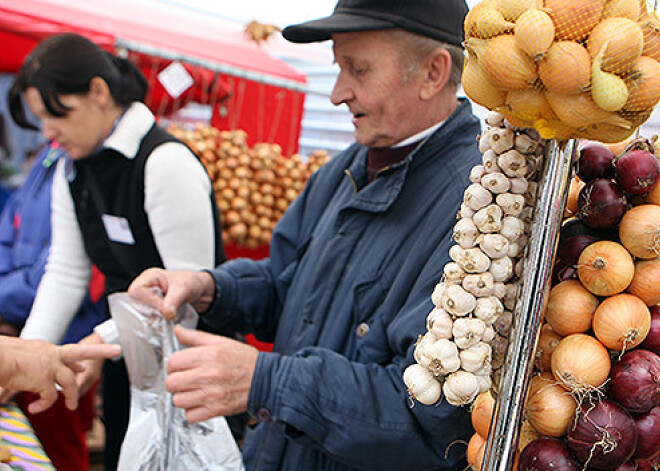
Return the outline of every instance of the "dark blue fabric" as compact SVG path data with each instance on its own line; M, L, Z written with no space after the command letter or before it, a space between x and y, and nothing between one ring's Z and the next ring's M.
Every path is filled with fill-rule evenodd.
M353 145L312 176L305 190L284 215L273 233L269 260L256 261L241 259L228 262L214 271L219 296L206 317L210 323L254 332L261 340L274 341L274 353L260 353L249 399L248 411L262 420L243 446L248 471L398 470L464 469L465 445L451 444L457 440L468 440L472 432L468 409L453 407L444 402L437 406L411 405L402 378L403 369L413 362L414 341L426 331L425 318L433 308L430 297L448 259L452 231L471 167L481 162L476 139L480 127L467 102L463 102L453 115L402 162L392 166L367 185L365 147Z
M49 147L45 147L39 154L23 185L14 192L0 216L0 317L5 321L21 327L29 314L48 257L51 233L51 189L57 161L49 162L47 158ZM104 299L93 305L88 296L63 339L64 343L76 342L91 332L94 326L108 318ZM49 159L60 157L51 153Z

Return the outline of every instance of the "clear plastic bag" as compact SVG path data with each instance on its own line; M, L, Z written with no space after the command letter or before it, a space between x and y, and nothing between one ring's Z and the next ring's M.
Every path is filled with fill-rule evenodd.
M117 325L130 381L131 401L129 425L121 450L118 467L119 471L162 471L195 470L244 471L240 452L224 417L218 417L193 425L186 420L184 410L174 407L170 393L165 390L166 365L170 355L181 347L173 332L174 324L180 324L188 328L195 328L198 316L189 304L181 309L175 321L167 320L156 309L136 301L123 292L109 296L110 312Z

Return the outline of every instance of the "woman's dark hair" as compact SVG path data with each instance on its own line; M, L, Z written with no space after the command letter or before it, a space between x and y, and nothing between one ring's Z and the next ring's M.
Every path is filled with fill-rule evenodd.
M52 116L64 117L70 109L60 101L60 95L83 95L89 92L90 82L94 77L100 77L107 83L112 97L118 106L126 107L134 101L144 101L148 86L146 79L137 67L130 61L114 56L80 35L68 33L50 37L39 44L26 59L8 93L8 99L11 116L18 125L24 128L37 130L38 128L27 120L21 95L27 89L33 87L39 91L46 109Z

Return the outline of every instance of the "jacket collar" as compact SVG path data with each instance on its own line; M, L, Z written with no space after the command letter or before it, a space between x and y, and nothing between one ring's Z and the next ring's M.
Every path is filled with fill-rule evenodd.
M155 123L155 118L147 106L140 102L134 102L127 109L119 120L111 133L105 140L101 146L105 149L113 149L128 159L134 159L138 152L142 140Z

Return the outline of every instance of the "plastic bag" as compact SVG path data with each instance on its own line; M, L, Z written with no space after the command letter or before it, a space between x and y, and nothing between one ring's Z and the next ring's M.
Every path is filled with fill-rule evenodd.
M122 471L160 471L197 470L244 471L240 452L224 417L217 417L203 422L192 424L186 420L184 410L174 407L170 393L165 390L166 364L170 355L181 347L173 332L174 325L179 323L188 328L196 328L197 315L191 306L187 305L181 309L175 321L167 320L156 309L136 301L123 292L109 296L110 312L117 325L130 381L131 401L129 425L120 453L118 469Z

